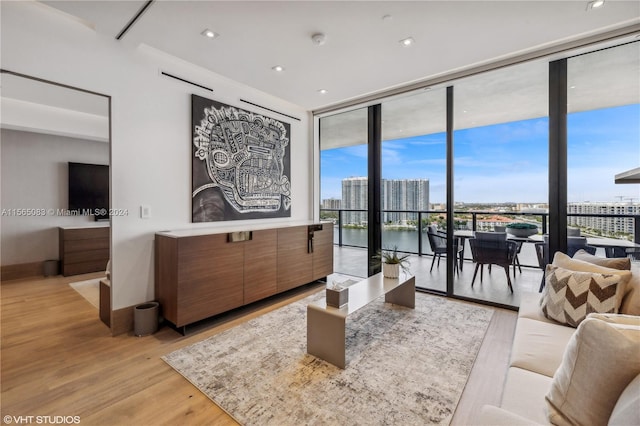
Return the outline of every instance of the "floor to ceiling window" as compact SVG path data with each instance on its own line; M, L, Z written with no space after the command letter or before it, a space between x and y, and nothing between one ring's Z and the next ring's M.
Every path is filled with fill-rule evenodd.
M544 260L537 257L536 243L547 241L548 251L568 249L563 236L579 232L597 242L639 240L634 224L640 212L640 191L636 185L614 185L614 175L639 167L640 154L640 42L635 42L563 59L538 59L446 82L447 88L429 88L386 99L375 105L320 118L321 180L321 218L335 221L336 272L366 277L371 251L380 245L411 254L411 268L418 288L443 292L451 296L517 308L522 291L537 291L542 283ZM433 262L436 252L429 239L429 231L445 237L445 251L455 252L463 261L447 263L444 255L440 266ZM514 249L505 259L488 259L481 240L482 234ZM597 254L604 256L640 256L640 252L612 250L606 244L597 246ZM380 230L366 211L377 212L378 186L380 191ZM612 215L627 215L633 217L617 218Z
M367 214L368 198L367 194L368 188L367 108L363 108L326 117L320 119L320 186L321 198L320 219L334 222L334 242L335 246L334 271L340 273L362 277L366 277L368 264L367 239L368 218Z
M486 238L497 238L496 231L509 233L516 222L523 227L530 226L534 234L541 235L548 201L548 82L548 64L543 60L500 69L464 79L454 83L454 179L455 213L453 226L463 248L464 258L475 262L466 264L462 272L454 276L454 294L460 296L513 306L519 306L519 295L522 290L537 290L541 275L533 244L522 241L505 241L499 244L513 244L517 247L514 255L496 259L490 249L492 242L486 242L476 233L472 249L470 238L474 236L473 231L492 232ZM507 267L482 265L489 258Z
M567 114L567 205L568 221L572 234L590 238L588 250L595 250L599 256L625 257L633 252L621 241L618 246L607 239L634 241L634 218L604 216L614 214L640 214L640 189L638 185L615 185L614 180L615 175L640 166L640 42L635 42L574 57L567 60L568 109ZM581 240L568 235L568 250L572 250L572 245L581 245Z
M446 245L446 240L441 234L429 236L429 226L441 223L446 207L446 93L444 88L425 90L382 103L382 219L383 225L382 246L386 248L396 247L402 251L411 253L411 271L416 277L416 286L433 290L446 291L446 257L442 256L442 262L435 258L441 255L441 248L433 249L429 241ZM430 267L435 259L434 268Z

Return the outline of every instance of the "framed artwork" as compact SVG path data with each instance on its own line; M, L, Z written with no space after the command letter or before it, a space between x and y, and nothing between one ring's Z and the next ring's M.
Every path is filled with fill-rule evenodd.
M192 94L192 222L206 222L264 218L291 217L290 148L290 124Z

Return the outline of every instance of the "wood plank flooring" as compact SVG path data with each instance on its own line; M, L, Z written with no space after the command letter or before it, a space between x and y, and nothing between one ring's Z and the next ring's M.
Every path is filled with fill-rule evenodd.
M235 311L194 327L187 337L165 326L152 336L135 337L131 334L111 337L109 330L99 319L97 310L69 286L69 282L98 278L100 273L71 277L52 277L1 282L1 416L80 416L81 425L233 425L235 421L159 358L163 355L204 339L243 322L318 291L324 285L312 284ZM473 417L482 403L499 404L515 323L515 312L497 310L452 423L458 425L472 424Z

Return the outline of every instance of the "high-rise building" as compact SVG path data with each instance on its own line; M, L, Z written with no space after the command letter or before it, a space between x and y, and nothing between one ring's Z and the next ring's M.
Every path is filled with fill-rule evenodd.
M588 216L584 217L568 216L567 220L569 226L577 226L590 228L600 231L605 235L624 234L634 235L634 218L610 217L598 217ZM636 215L640 214L640 203L621 203L623 202L613 203L596 202L592 203L569 203L567 206L567 213L590 214L613 214Z
M410 179L392 180L382 179L382 194L383 210L388 211L423 211L429 209L429 179ZM418 213L401 213L391 212L383 214L383 220L386 224L387 222L404 224L408 220L418 220Z
M386 211L424 211L429 209L429 179L410 179L392 180L382 179L382 209ZM361 210L367 210L368 190L368 181L366 177L350 177L342 180L342 208L346 210L352 209ZM391 212L383 214L383 222L404 223L408 220L418 220L418 213ZM344 223L359 224L367 222L366 212L344 212Z
M340 209L341 207L341 199L331 198L329 199L324 199L322 203L322 208L325 209Z
M342 180L342 208L346 210L367 210L368 190L368 179L365 177L350 177ZM367 222L367 212L345 212L343 215L344 224L359 224Z

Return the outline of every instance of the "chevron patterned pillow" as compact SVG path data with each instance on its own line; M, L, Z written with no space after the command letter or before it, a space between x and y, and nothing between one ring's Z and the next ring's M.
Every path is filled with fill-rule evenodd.
M574 271L551 265L547 265L545 279L546 283L543 295L540 301L540 306L545 317L576 328L590 313L618 313L625 289L626 279L619 275Z

